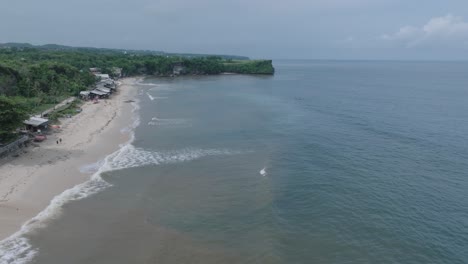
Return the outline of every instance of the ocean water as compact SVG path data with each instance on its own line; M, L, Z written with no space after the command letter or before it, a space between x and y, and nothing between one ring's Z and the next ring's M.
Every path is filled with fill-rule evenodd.
M276 76L251 76L233 75L148 79L139 82L139 99L134 140L104 161L95 163L101 166L95 178L59 202L60 214L40 220L41 224L22 233L9 247L7 263L215 263L468 263L468 63L441 62L276 61Z

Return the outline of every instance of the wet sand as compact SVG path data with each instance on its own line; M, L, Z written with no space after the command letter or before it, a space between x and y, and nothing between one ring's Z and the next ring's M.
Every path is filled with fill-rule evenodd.
M129 133L124 128L130 125L132 121L132 104L124 102L135 98L137 88L132 85L137 80L134 78L121 79L122 85L118 87L118 92L109 99L99 101L99 103L87 102L82 106L83 111L71 118L65 118L61 120L61 127L60 131L49 136L47 140L24 149L19 157L11 157L0 160L0 240L4 239L19 230L22 224L36 215L45 208L55 196L72 187L89 179L94 172L91 165L86 171L87 165L95 163L119 148L119 145L129 140ZM61 138L62 142L58 144L56 142Z

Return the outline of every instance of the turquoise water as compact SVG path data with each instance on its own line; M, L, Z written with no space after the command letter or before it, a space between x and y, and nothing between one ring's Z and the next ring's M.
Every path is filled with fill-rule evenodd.
M103 173L102 178L113 186L85 199L65 204L62 215L47 226L28 236L33 247L39 250L32 263L381 263L468 263L468 134L468 63L430 62L381 62L277 61L275 76L250 76L230 75L165 79L147 79L139 85L140 93L139 126L135 129L135 141L110 164L119 170Z

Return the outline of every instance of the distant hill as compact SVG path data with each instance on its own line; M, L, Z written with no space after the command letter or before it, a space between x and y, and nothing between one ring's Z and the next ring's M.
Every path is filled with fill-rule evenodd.
M28 48L41 50L64 51L85 51L94 52L92 51L115 53L115 52L122 53L152 55L171 56L175 56L191 58L203 57L212 56L216 56L220 57L224 59L241 60L249 60L249 57L244 56L217 54L203 54L181 53L170 53L161 51L143 50L119 49L100 48L88 47L75 47L56 44L34 45L27 43L0 43L0 49L7 49L11 48L22 49Z

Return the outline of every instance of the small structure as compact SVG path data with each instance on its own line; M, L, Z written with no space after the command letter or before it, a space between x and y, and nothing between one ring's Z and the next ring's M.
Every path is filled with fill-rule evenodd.
M109 93L107 93L96 89L89 92L91 93L89 94L91 99L96 99L96 98L100 99L107 98L109 97Z
M103 82L104 87L109 88L112 90L116 90L117 86L114 80L107 80Z
M107 80L111 79L110 78L109 74L104 74L94 73L94 75L98 78L103 81Z
M89 68L90 72L94 74L99 73L100 73L100 68L94 67L93 68Z
M88 91L81 91L80 94L80 98L83 100L88 100L90 97L90 92Z
M105 93L110 94L112 93L112 90L108 88L98 86L96 89L97 90L98 90Z
M29 119L23 122L26 126L26 129L29 131L36 132L40 130L46 130L48 127L49 120L47 119L35 116L34 116Z

